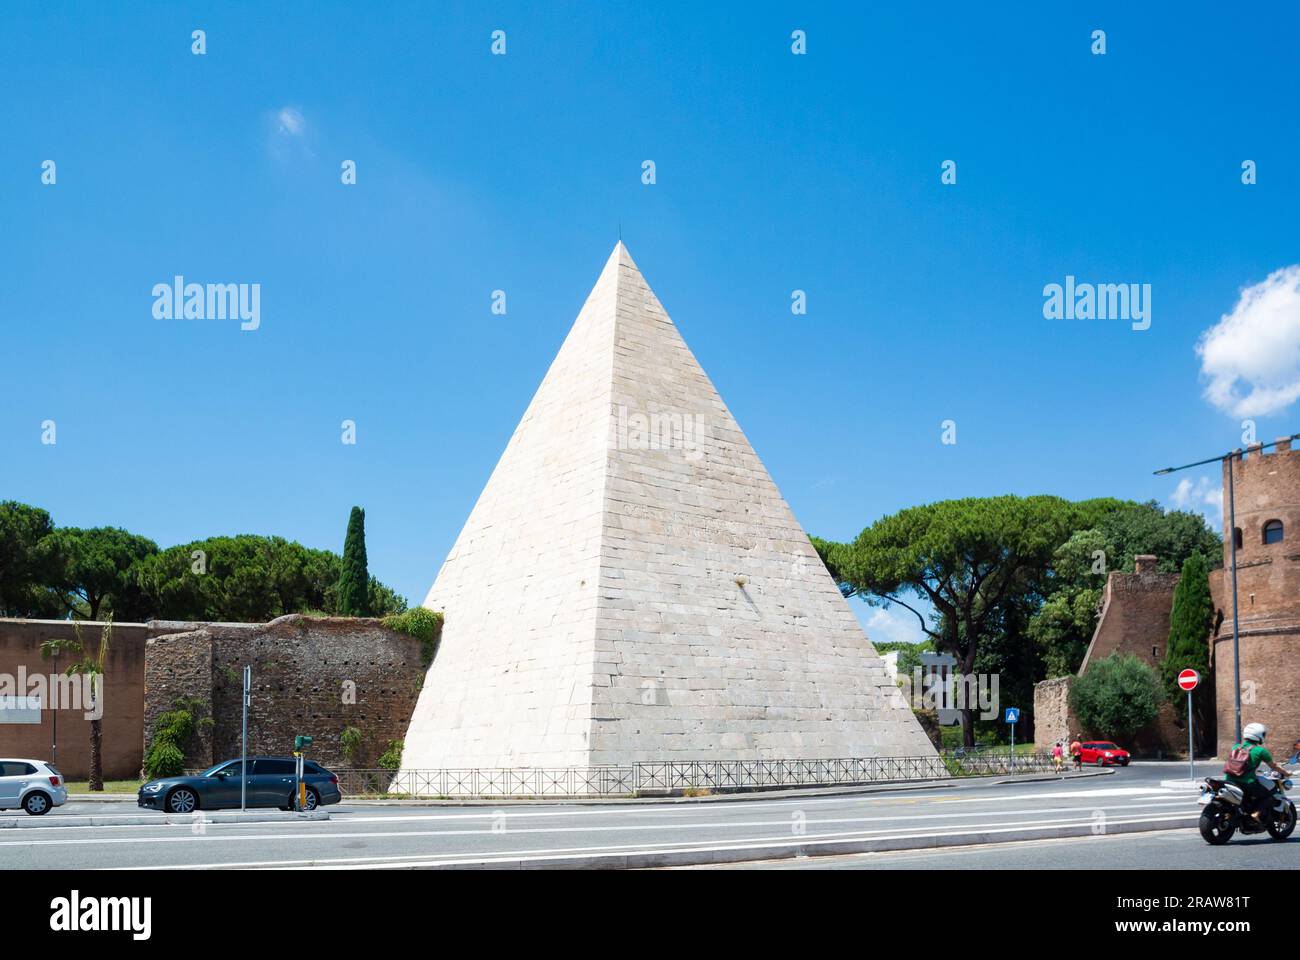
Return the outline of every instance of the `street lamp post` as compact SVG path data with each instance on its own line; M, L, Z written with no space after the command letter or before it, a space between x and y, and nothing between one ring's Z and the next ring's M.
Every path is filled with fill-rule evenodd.
M1236 460L1240 459L1242 451L1238 448L1226 454L1177 467L1168 467L1153 472L1159 476L1215 462L1228 463L1229 524L1228 535L1230 542L1232 615L1233 621L1234 698L1235 714L1235 742L1240 743L1242 732L1239 639L1239 621L1237 581L1234 468ZM1266 448L1275 446L1280 442L1289 442L1300 438L1299 433L1267 444L1259 444L1252 448L1261 451Z

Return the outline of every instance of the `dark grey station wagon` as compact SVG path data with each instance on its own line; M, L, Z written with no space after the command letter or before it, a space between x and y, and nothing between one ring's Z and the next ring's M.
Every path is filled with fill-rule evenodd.
M211 810L241 807L241 760L234 760L221 763L197 775L161 778L144 784L138 791L138 806L173 813L189 813L197 809ZM293 808L296 785L295 760L291 757L258 757L247 757L246 807L274 807L285 810ZM304 781L306 785L306 809L311 810L319 806L339 803L341 799L337 776L313 761L304 761Z

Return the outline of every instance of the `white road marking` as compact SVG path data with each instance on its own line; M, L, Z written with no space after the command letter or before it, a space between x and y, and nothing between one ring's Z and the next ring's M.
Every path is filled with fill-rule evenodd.
M500 835L494 828L400 831L342 832L302 834L225 834L215 830L203 835L193 835L188 824L173 825L185 834L176 836L51 838L0 842L0 847L22 846L26 847L82 845L189 843L243 841L256 842L302 840L382 839L399 840L420 837L466 837ZM1093 823L1098 811L1142 810L1151 812L1153 807L1190 806L1187 816L1196 813L1195 803L1172 801L1162 804L1126 804L1092 808L1063 807L1054 809L999 811L997 823L976 822L957 825L963 832L1005 829L1007 817L1038 815L1034 819L1019 820L1011 829L1056 825L1083 817L1083 822ZM761 820L660 824L622 824L521 827L509 828L506 832L513 834L603 833L660 830L769 828L779 825L788 825L788 821ZM851 817L808 819L807 825L855 824L965 819L975 814L948 813L887 817ZM869 833L883 836L913 827L883 828ZM1062 818L1045 818L1040 815L1053 812L1068 814ZM58 828L61 835L79 828ZM837 836L823 831L815 836ZM216 825L212 826L245 826L237 824Z
M1144 795L1159 796L1186 795L1185 791L1157 786L1148 787L1129 787L1101 788L1090 790L1053 791L1049 792L1006 795L984 798L954 798L947 802L989 802L995 800L1004 801L1049 798L1075 798L1117 796L1133 796Z
M1131 842L1139 838L1138 834L1122 833L1003 842L992 847L988 844L957 845L925 850L872 851L857 853L828 855L817 859L827 864L837 861L884 859L897 863L927 860L945 856L1008 851L1021 848L1086 843L1106 840ZM1173 827L1166 830L1143 831L1140 839L1171 840L1177 837L1199 837L1192 827ZM667 870L694 870L716 866L722 868L734 868L735 864L693 864L661 868ZM789 864L791 859L747 861L751 864Z
M1065 792L1002 794L978 797L958 797L959 793L980 790L995 790L1013 785L958 784L951 788L934 791L898 791L876 794L848 794L794 798L755 799L725 802L716 801L694 804L637 804L633 801L622 805L593 805L562 809L533 809L521 806L504 805L481 814L448 814L443 816L494 816L501 810L513 816L595 816L660 814L693 815L703 810L725 810L783 807L807 807L813 805L879 803L908 803L916 800L939 799L948 802L995 802L1053 797L1079 797L1132 794L1167 795L1176 791L1158 786L1142 787L1082 789ZM141 807L129 813L61 813L61 819L86 818L129 817L161 812ZM329 812L355 820L361 820L352 811L327 808ZM234 812L234 808L223 808L220 812ZM340 806L347 808L350 804L346 799ZM395 816L381 819L396 820L401 818ZM24 819L21 815L11 819Z
M497 852L480 855L447 855L443 857L411 855L379 857L328 858L308 860L197 864L180 865L175 869L250 868L291 869L309 867L324 869L385 869L394 867L491 865L495 863L540 862L569 859L576 855L587 857L619 857L680 852L704 853L740 851L765 847L815 847L827 844L887 838L881 833L846 833L793 839L786 836L753 838L721 844L705 845L701 843L671 842L652 847L625 845ZM923 839L947 836L960 836L971 833L998 834L1024 829L1026 824L1007 827L973 829L969 828L926 834L896 835L891 839ZM1117 824L1161 822L1164 818L1129 818L1113 821ZM1072 822L1057 822L1054 826L1086 826L1092 823L1089 818ZM130 867L121 869L157 869L153 867Z
M803 809L832 802L860 804L867 802L930 799L946 804L967 803L988 803L1057 798L1127 797L1148 796L1152 798L1182 798L1187 802L1195 802L1186 793L1161 788L1133 788L1066 791L964 798L945 793L922 797L815 798L687 806L667 808L661 806L563 809L535 809L519 807L477 808L472 812L377 815L359 815L342 811L335 812L337 820L311 822L324 828L331 824L351 823L393 823L431 821L466 821L479 819L514 818L547 818L593 816L653 816L667 814L678 816L701 816L709 813L742 810L748 812L785 808ZM124 824L114 829L151 829L178 826L188 829L192 824L166 824L161 822L154 824ZM111 824L87 824L57 829L105 829ZM998 811L999 815L1016 815L1027 811ZM88 816L133 816L137 814L87 815ZM275 827L281 821L268 821L266 827ZM54 824L29 829L55 829ZM232 826L202 821L211 826ZM63 820L82 815L64 815ZM885 815L884 819L905 819ZM1043 808L1037 808L1029 813L1042 812ZM285 820L290 823L302 824L298 821Z

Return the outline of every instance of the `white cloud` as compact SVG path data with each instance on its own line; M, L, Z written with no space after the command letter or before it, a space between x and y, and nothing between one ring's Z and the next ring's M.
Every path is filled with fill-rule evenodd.
M1223 489L1221 483L1215 484L1207 477L1202 475L1193 480L1189 478L1181 479L1167 501L1176 509L1200 513L1205 517L1211 527L1217 530L1222 527L1223 513Z
M278 131L282 134L293 136L300 136L305 130L305 119L301 111L294 107L287 106L281 108L277 114Z
M887 608L881 607L871 607L856 601L854 605L869 639L873 642L899 642L920 643L927 639L915 614L901 606L893 605Z
M1233 311L1203 333L1196 348L1201 360L1201 372L1208 382L1203 396L1215 406L1235 416L1248 417L1271 414L1283 410L1300 397L1300 263L1276 271L1261 283L1244 289Z

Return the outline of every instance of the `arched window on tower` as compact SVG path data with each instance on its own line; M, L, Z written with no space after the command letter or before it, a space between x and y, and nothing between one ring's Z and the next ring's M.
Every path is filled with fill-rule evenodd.
M1243 548L1243 541L1242 530L1239 528L1234 528L1233 538L1235 548L1239 550Z
M1263 544L1270 544L1282 542L1284 537L1284 527L1282 521L1278 520L1270 520L1265 523L1263 529Z

